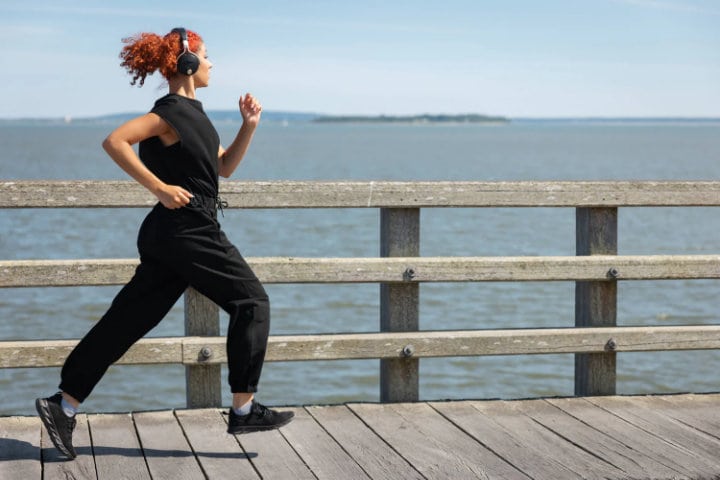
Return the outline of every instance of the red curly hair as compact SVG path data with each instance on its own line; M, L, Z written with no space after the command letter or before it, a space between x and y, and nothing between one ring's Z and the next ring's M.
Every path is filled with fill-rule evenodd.
M184 51L180 34L176 32L171 32L162 37L153 33L141 33L121 40L126 44L120 54L121 66L125 68L129 74L133 75L131 85L135 85L139 81L139 86L143 85L147 76L159 70L163 77L168 80L177 74L176 58ZM193 31L186 30L190 51L196 52L203 41L201 37Z

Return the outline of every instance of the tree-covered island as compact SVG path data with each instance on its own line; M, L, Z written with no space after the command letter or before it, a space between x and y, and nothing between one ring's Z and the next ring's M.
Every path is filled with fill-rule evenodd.
M490 123L494 124L501 123L509 123L510 119L500 116L492 116L476 114L422 114L420 115L398 116L389 116L385 115L373 116L351 115L353 116L332 116L326 115L315 118L311 121L318 123L422 123Z

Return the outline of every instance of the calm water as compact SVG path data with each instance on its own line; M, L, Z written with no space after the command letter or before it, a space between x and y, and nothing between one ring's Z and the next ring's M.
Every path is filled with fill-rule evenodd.
M548 180L659 179L720 180L720 125L585 125L519 123L497 127L465 125L419 126L264 124L234 179L383 180ZM421 218L421 255L574 255L574 209L424 209ZM565 327L574 325L574 284L570 282L533 282L523 283L425 284L421 286L421 329L447 329ZM226 210L223 227L245 256L378 256L379 214L377 210ZM141 209L105 209L88 211L68 210L6 210L0 212L0 259L136 257L135 235L145 212ZM421 398L426 399L465 398L508 398L573 394L573 355L541 355L421 360ZM123 173L106 157L99 144L112 126L4 126L0 126L0 179L126 179ZM379 286L371 285L267 285L273 304L272 334L295 334L378 331ZM120 286L36 289L0 289L0 339L80 338L102 314ZM267 363L264 370L260 399L273 405L378 399L378 361L356 361ZM629 208L620 210L619 247L620 254L716 254L720 252L719 209ZM619 286L618 324L625 325L720 324L716 307L720 284L716 280L623 282ZM618 355L619 393L720 391L717 369L720 351L628 353ZM183 366L113 367L83 407L89 411L139 410L185 406ZM33 398L55 391L59 368L0 370L0 415L33 413ZM178 304L151 336L183 335L182 309ZM237 125L217 126L226 146L235 134Z

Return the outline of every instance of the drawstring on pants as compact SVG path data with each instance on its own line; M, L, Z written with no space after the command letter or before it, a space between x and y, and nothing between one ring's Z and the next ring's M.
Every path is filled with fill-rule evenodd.
M219 196L211 197L199 194L193 194L193 195L190 199L189 206L197 206L209 209L219 210L224 219L224 211L223 209L228 207L228 202L224 200Z
M215 206L217 210L219 210L223 218L224 218L224 211L223 209L228 207L228 202L224 200L219 196L218 196L214 198L215 202Z

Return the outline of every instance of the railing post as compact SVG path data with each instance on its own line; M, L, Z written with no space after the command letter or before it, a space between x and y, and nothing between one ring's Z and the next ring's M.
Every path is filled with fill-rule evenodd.
M576 208L576 256L594 255L617 255L617 231L618 209L613 207L607 208ZM585 327L617 326L617 282L613 280L604 281L576 282L575 327ZM616 393L616 353L611 350L615 347L609 345L607 353L575 354L575 396L613 395ZM608 278L614 278L618 272L608 272Z
M408 257L419 256L420 216L420 208L381 208L380 243L380 257ZM396 332L417 331L419 327L419 285L415 283L380 284L380 331L385 332ZM407 346L406 350L408 355L403 358L380 360L380 402L400 402L417 401L419 397L419 359L411 358L413 346ZM411 272L407 272L407 277L411 279Z
M186 399L188 408L221 407L221 366L217 364L209 364L205 365L186 365ZM217 305L191 287L186 290L184 297L185 315L185 336L219 336L219 310ZM205 353L212 355L212 350Z

